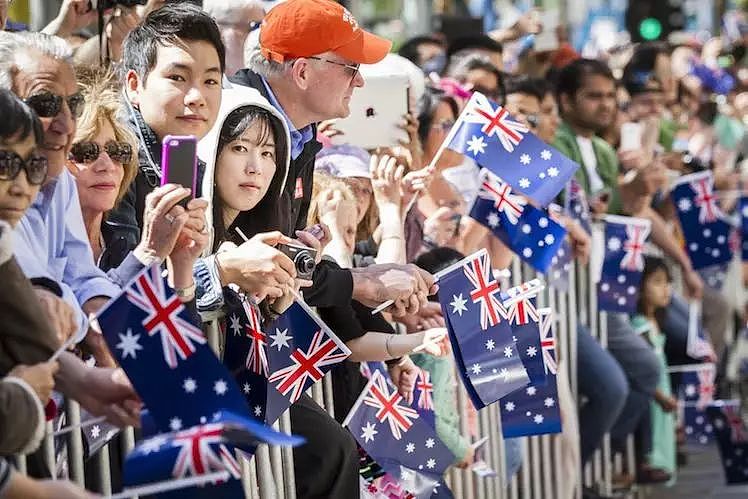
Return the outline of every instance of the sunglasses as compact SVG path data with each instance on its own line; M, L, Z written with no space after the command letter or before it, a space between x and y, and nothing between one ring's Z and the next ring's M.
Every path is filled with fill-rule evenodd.
M80 163L89 164L97 160L102 152L102 148L98 143L89 141L82 141L72 145L69 157L75 162ZM113 141L109 141L103 146L103 150L107 153L111 160L122 165L127 164L131 162L133 153L131 145L127 142Z
M23 168L25 170L28 182L33 185L41 185L46 178L48 169L48 163L45 157L35 155L26 160L16 153L12 151L0 150L0 180L14 180Z
M26 104L33 109L40 118L52 118L58 116L62 110L63 101L67 102L67 105L71 113L74 118L79 118L83 112L84 98L80 92L64 98L62 96L49 92L42 92L33 95L25 99Z

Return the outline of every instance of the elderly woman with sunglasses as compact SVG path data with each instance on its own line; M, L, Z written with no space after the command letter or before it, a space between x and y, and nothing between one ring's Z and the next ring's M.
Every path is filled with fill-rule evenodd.
M128 246L115 240L116 247L106 247L104 233L111 228L105 216L124 195L137 172L135 137L129 129L116 119L120 109L119 95L113 86L112 75L96 70L82 70L79 75L85 101L77 121L77 129L66 166L75 178L85 227L96 263L116 282L124 284L145 266L169 258L174 285L179 295L188 302L194 295L192 266L201 249L201 242L208 237L186 226L188 219L204 219L205 201L192 199L184 209L178 203L189 196L189 190L175 185L166 185L154 190L146 201L149 208L145 216L141 240L137 247L123 259L120 254ZM115 269L111 269L110 259L122 263Z

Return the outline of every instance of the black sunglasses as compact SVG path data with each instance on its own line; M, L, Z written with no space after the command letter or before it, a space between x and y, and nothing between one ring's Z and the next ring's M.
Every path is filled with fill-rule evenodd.
M73 144L69 156L74 162L88 164L97 160L102 152L102 148L98 143L89 141L84 141ZM104 145L103 149L112 160L122 165L129 164L132 158L132 148L130 144L126 142L116 141L109 141Z
M84 97L80 92L64 98L62 96L49 92L41 92L28 97L25 101L36 113L40 118L52 118L58 116L62 110L63 100L66 101L71 114L74 118L78 118L82 114L84 102Z
M14 180L23 168L25 170L28 182L33 185L41 185L46 178L48 169L48 163L46 158L42 156L33 155L26 160L13 151L0 150L0 180Z

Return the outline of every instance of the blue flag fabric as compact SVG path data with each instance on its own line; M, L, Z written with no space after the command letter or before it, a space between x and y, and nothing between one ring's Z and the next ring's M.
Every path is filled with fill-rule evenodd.
M631 313L635 312L641 278L644 265L644 244L650 230L650 224L649 220L608 215L605 219L605 253L600 280L598 284L598 308L605 311Z
M588 234L592 234L591 219L590 211L586 195L583 189L575 178L571 178L567 186L565 200L565 213L577 221L580 225Z
M505 180L511 186L534 200L542 206L547 206L565 186L567 182L574 174L579 165L569 159L534 135L522 124L513 119L505 109L489 100L479 92L475 92L466 105L446 140L449 148L467 156Z
M551 258L551 266L546 274L546 278L550 286L562 292L569 292L570 288L570 283L569 276L572 269L573 255L571 246L565 237L556 254Z
M430 498L442 475L453 461L455 456L437 436L434 428L420 418L417 411L408 405L399 394L387 384L381 373L375 371L342 426L347 427L367 454L406 489L419 498Z
M517 351L504 306L501 301L499 284L493 276L487 251L483 249L447 268L439 273L439 299L447 326L454 355L462 381L477 410L495 402L503 396L528 384L529 378Z
M748 261L748 196L741 196L739 203L740 224L741 242L741 261Z
M728 262L732 259L732 251L729 244L731 226L726 220L717 203L717 198L713 191L713 175L711 171L704 171L681 177L670 193L675 204L680 223L686 242L686 248L694 269L699 269Z
M421 419L435 429L435 413L433 397L433 390L434 388L429 371L419 367L415 386L413 394L414 400L413 406L417 411Z
M541 272L546 272L564 239L567 231L550 218L546 212L538 209L528 203L522 196L512 193L512 187L484 168L481 172L481 186L470 212L471 217L491 230L493 234L497 237L523 260Z
M711 443L713 439L713 429L705 410L708 405L712 403L714 394L715 366L710 364L693 365L693 369L684 371L681 375L678 390L679 405L682 411L682 416L686 438L689 442L705 445Z
M699 269L698 272L704 283L710 288L719 291L721 291L725 283L729 267L729 263L725 263L705 268Z
M536 297L539 289L523 290L527 283L507 291L510 298L503 301L507 314L507 320L511 326L514 341L523 364L527 372L531 385L544 385L546 381L546 369L544 363L539 328L540 314L536 307Z
M542 362L546 355L551 358L544 384L531 384L525 388L514 392L502 398L500 404L503 437L507 438L554 433L560 433L562 428L556 380L555 339L551 325L553 316L551 309L540 309L543 318L544 334L536 329L534 333L540 340L541 336L547 344L554 344L553 349L546 349L543 354L538 355Z
M732 484L748 483L748 431L741 415L739 400L717 401L706 409L714 427L727 483Z

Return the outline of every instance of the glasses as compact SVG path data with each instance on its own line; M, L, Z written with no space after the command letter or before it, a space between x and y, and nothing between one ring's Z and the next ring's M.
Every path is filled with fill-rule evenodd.
M79 118L83 112L84 98L80 92L64 98L62 96L49 92L42 92L31 96L24 100L36 113L40 118L52 118L58 116L62 110L63 100L66 101L71 114L75 118Z
M98 143L89 141L82 141L74 144L71 148L69 158L78 163L90 164L98 159L102 151L102 148ZM103 147L103 149L112 160L122 165L127 164L131 162L133 153L131 145L127 142L109 141Z
M14 180L18 175L22 168L25 170L28 182L33 185L41 185L46 178L48 169L48 163L45 157L35 155L26 160L16 153L12 151L0 150L0 180Z
M444 120L432 124L430 128L441 131L445 133L449 132L456 122L452 120Z
M360 64L348 64L330 60L314 56L307 59L317 60L340 66L345 68L347 73L349 73L352 80L356 76L360 68Z

